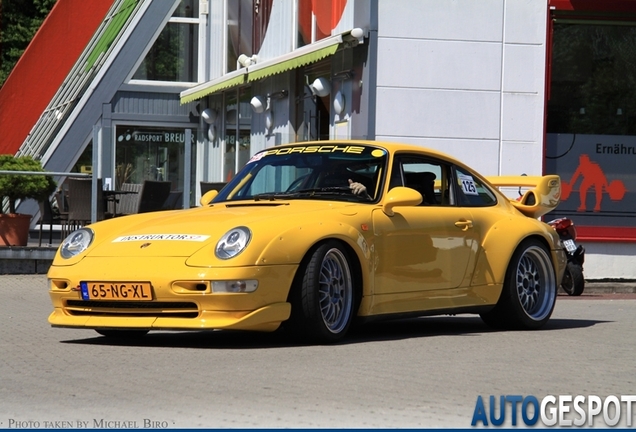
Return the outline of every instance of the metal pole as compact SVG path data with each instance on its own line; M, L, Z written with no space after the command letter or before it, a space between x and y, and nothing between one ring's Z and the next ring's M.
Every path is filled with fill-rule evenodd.
M185 131L184 147L185 145L184 154L184 170L183 193L183 197L182 201L184 210L190 208L190 194L192 163L192 146L191 142L192 136L192 131L189 127Z

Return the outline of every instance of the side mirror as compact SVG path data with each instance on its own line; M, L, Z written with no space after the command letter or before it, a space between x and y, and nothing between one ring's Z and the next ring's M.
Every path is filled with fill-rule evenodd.
M201 206L205 206L209 204L218 194L218 191L214 190L211 190L207 192L202 196L201 195L200 202Z
M394 214L393 208L400 206L418 206L423 200L422 195L416 190L406 187L393 187L388 193L385 198L384 203L382 208L384 213L388 216L393 216Z

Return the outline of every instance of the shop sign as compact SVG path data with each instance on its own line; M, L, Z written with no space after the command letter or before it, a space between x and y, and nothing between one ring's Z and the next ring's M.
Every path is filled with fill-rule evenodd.
M171 130L159 131L145 131L141 130L130 133L123 134L119 137L119 141L132 141L136 143L146 143L169 144L183 144L185 141L185 131L182 129L169 129ZM195 143L196 139L196 131L192 129L191 138L191 144Z
M582 239L595 240L636 241L636 172L633 168L636 164L636 136L607 135L547 134L545 174L557 174L561 177L562 187L561 201L557 209L547 216L551 218L566 216L573 220Z

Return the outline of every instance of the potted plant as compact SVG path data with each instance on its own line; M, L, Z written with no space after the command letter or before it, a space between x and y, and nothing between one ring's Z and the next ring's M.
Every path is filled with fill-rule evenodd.
M22 175L16 174L0 174L0 246L27 246L29 230L32 215L15 213L18 200L33 199L40 201L48 199L55 190L56 184L51 176L27 174ZM0 171L45 172L40 161L36 160L29 156L0 155ZM5 211L8 200L8 212Z

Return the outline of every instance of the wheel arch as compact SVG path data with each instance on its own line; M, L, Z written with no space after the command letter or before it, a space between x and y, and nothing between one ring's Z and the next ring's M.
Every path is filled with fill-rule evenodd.
M371 231L362 231L355 228L352 224L336 221L317 221L312 219L303 223L288 227L285 231L275 236L265 245L256 261L257 264L273 265L282 264L296 264L297 268L290 289L298 283L298 275L315 250L323 244L332 240L339 242L346 254L354 277L354 287L358 300L372 291L372 246L370 242L373 240Z
M517 219L508 219L500 222L491 227L481 246L481 250L477 262L476 271L473 277L472 285L502 285L513 255L524 241L528 239L536 239L547 249L557 278L559 277L560 266L559 261L553 246L554 238L548 230L548 226L537 220L529 219L521 222ZM525 235L511 235L511 233L524 232Z
M359 255L359 251L355 248L347 241L340 237L333 236L331 237L324 237L317 241L308 248L299 263L298 267L294 276L292 285L288 294L288 302L293 294L292 292L298 285L303 276L302 272L316 250L322 245L331 241L337 242L342 248L351 267L351 273L353 280L353 285L355 298L354 309L357 315L357 308L359 307L361 299L364 295L364 287L369 285L364 281L368 278L364 276L361 259Z

